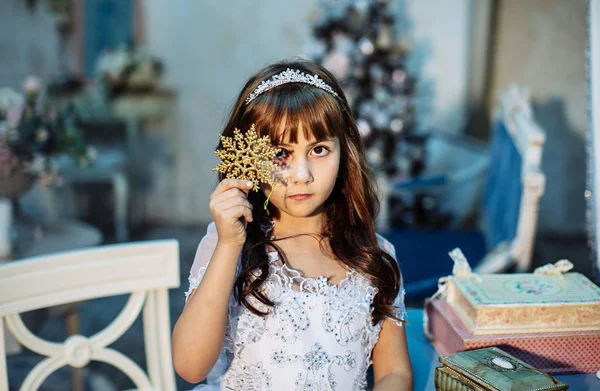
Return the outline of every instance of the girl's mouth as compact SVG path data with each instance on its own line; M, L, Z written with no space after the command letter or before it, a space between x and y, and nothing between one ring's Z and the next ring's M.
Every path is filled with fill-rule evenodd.
M296 201L302 201L310 198L311 196L312 198L312 194L297 194L287 197L289 198Z

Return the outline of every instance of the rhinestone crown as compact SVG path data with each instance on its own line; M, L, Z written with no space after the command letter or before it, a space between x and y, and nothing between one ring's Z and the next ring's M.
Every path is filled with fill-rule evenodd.
M321 89L335 96L339 96L332 88L316 75L308 75L298 70L288 69L272 77L268 80L261 83L245 100L246 104L252 101L261 94L278 86L290 83L303 83L311 85Z

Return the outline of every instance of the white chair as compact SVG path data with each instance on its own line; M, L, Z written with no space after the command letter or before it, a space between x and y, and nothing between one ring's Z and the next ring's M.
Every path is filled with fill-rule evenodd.
M456 205L470 199L469 195L474 192L466 186L480 171L486 183L483 198L480 227L473 232L453 229L439 230L386 230L378 227L380 233L394 245L402 266L407 300L421 300L432 295L436 291L439 278L451 274L452 263L448 261L447 252L458 246L462 249L477 273L491 273L504 272L513 268L519 271L530 271L533 248L537 225L539 202L545 188L545 177L540 168L541 158L546 136L533 117L527 90L514 84L502 92L489 145L488 158L472 165L458 175L450 170L449 174L396 182L383 186L384 200L400 191L426 190L431 193L435 191L448 198L448 193L438 190L451 187L458 196L452 198L451 204ZM456 153L445 153L446 160L439 156L435 162L451 162L456 159Z
M490 181L494 188L489 188L486 198L487 212L484 218L484 225L487 229L488 246L493 249L475 269L480 273L492 273L501 271L515 263L517 271L526 272L530 269L538 218L539 202L545 190L546 177L541 170L541 163L543 148L546 138L545 132L538 124L533 116L528 88L512 84L500 94L500 106L495 114L499 123L503 124L503 129L511 140L497 142L495 146L503 151L496 161L491 161L492 170ZM511 160L520 165L520 188L516 194L520 194L520 199L515 206L506 200L505 188L499 184L502 180L501 176L510 174L497 167L504 164L498 160ZM506 222L504 228L499 221L513 210L518 217L516 225L511 221ZM503 144L513 144L515 158L511 157ZM493 155L495 145L491 145Z
M3 321L19 342L32 351L46 357L30 371L19 389L23 391L37 390L46 378L59 368L68 365L75 369L85 367L91 360L106 362L123 371L139 390L175 391L175 380L171 357L168 289L178 287L180 283L178 242L174 240L153 241L104 246L25 259L0 265L0 390L8 390L8 378L4 339ZM64 343L46 341L30 332L19 315L24 312L86 300L123 294L131 294L125 306L116 318L104 329L92 336L73 335L68 337ZM129 358L108 346L124 334L140 314L142 310L147 371L143 370Z

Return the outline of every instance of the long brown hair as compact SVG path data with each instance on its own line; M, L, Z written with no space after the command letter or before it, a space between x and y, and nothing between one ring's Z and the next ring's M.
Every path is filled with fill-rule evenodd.
M269 135L272 140L281 141L282 137L293 143L297 142L297 125L301 122L306 138L312 136L318 141L335 137L339 139L341 152L339 173L335 186L325 205L327 218L321 234L323 238L328 238L332 252L343 263L368 279L378 291L373 300L373 323L388 317L395 318L395 311L391 304L400 290L400 272L397 262L387 253L380 249L375 232L374 221L380 208L372 173L366 161L363 144L346 98L338 82L330 72L315 63L299 60L283 61L267 66L250 78L241 91L223 131L223 136L232 137L235 127L244 132L254 124L261 135ZM250 296L269 306L275 305L259 289L269 276L269 262L265 250L265 245L270 245L277 249L285 262L285 256L275 242L265 236L261 225L267 218L263 205L266 198L262 192L250 191L248 198L253 207L253 221L247 225L247 238L242 252L241 271L236 280L234 292L236 299L254 313L263 316L267 314L255 308L248 300ZM338 96L304 83L291 83L279 86L261 94L248 104L245 99L263 82L287 69L294 69L310 75L317 75L336 92ZM282 120L286 121L284 134L278 134Z

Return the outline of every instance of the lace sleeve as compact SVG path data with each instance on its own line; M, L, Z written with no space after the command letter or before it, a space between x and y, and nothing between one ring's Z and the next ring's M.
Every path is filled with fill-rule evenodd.
M185 295L186 302L193 289L194 290L199 286L214 251L216 247L218 238L215 224L212 221L207 228L207 232L200 242L195 254L194 261L191 268L189 278L189 287Z
M403 322L407 320L407 314L404 302L405 292L403 284L402 276L400 273L400 288L398 293L392 305L396 307L396 316L400 321L393 319L389 319L394 321L397 325L401 327L403 326ZM387 240L377 233L377 237L380 248L389 254L393 258L397 261L396 253L394 246Z

